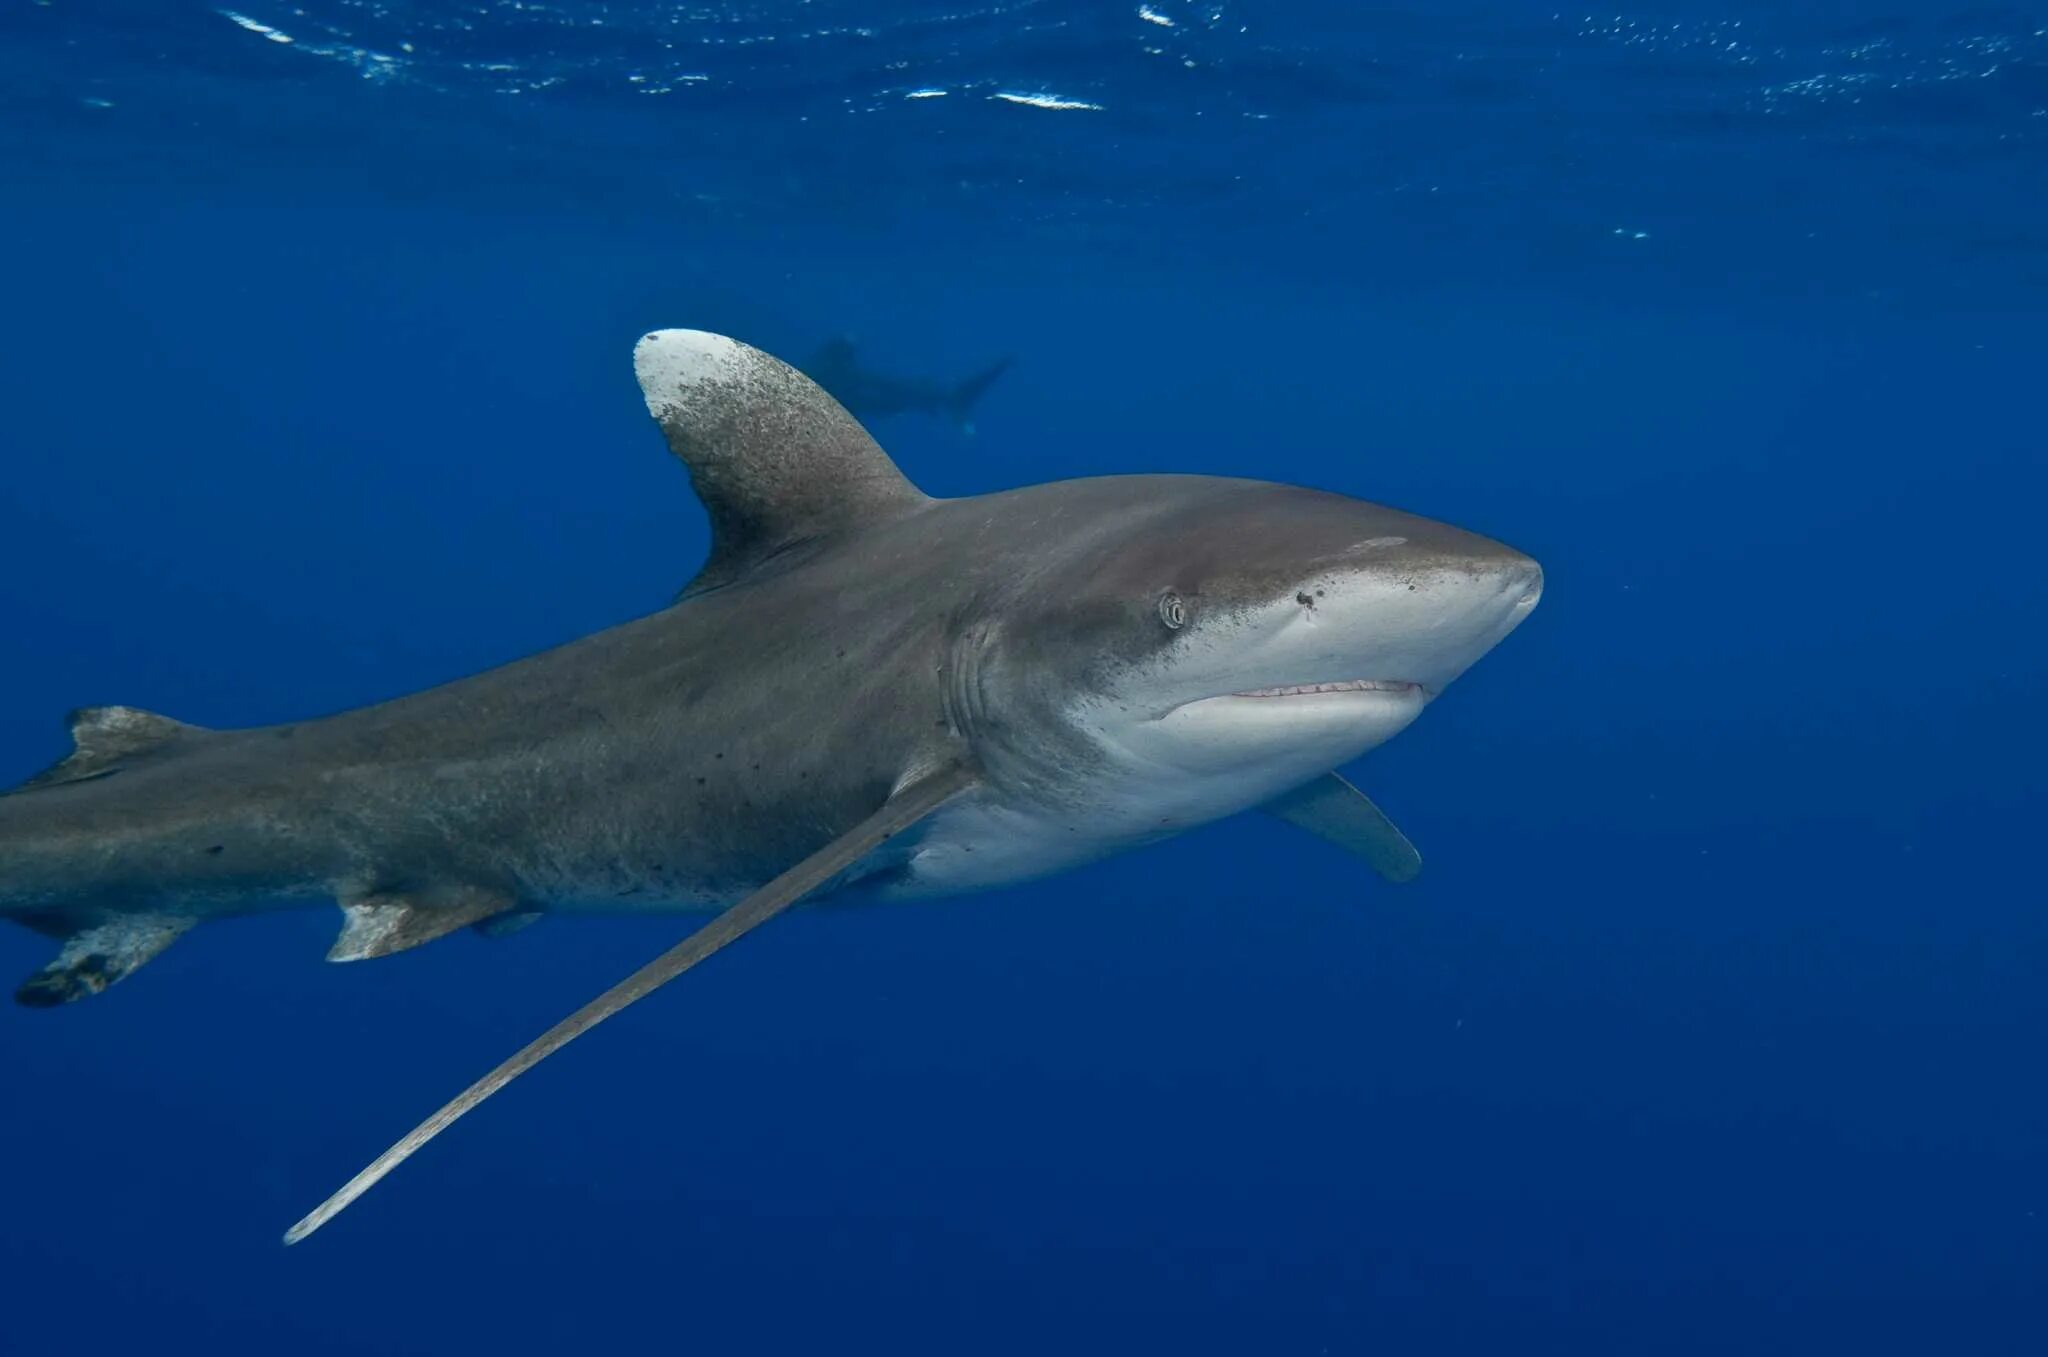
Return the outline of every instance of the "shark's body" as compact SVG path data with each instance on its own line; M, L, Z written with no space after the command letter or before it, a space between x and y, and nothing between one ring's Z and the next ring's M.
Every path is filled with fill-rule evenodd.
M992 384L1009 368L1011 359L1000 358L965 378L955 381L886 373L865 365L851 336L838 336L821 345L804 367L804 372L857 419L880 420L903 414L918 413L943 416L965 432L973 432L973 410Z
M739 903L669 975L800 897L854 884L892 896L951 893L1036 877L1262 804L1404 876L1406 842L1328 770L1387 739L1529 611L1541 582L1534 564L1508 548L1443 525L1342 497L1259 482L1180 476L1104 477L940 502L917 493L846 414L790 368L726 339L672 330L643 339L637 362L649 403L711 512L715 549L703 573L673 608L481 675L323 720L241 731L204 731L122 707L77 714L78 752L0 803L0 913L67 941L20 997L44 1005L99 992L204 918L339 899L347 916L336 959L381 956L468 924L496 930L554 910L697 910ZM612 1009L596 1006L535 1047L535 1059Z

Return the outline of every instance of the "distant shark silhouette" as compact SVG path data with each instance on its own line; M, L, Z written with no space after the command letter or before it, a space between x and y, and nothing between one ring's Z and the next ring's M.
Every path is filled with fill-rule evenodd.
M843 334L824 343L802 370L856 418L877 420L904 413L930 413L948 418L964 433L973 433L972 412L982 397L1013 361L1007 355L961 381L953 382L885 374L862 365L854 338Z
M18 991L24 1004L52 1007L104 991L204 920L336 901L344 921L331 960L383 958L467 927L498 935L554 911L725 912L515 1054L387 1151L286 1235L302 1240L422 1144L550 1052L802 899L857 883L884 897L938 896L1040 877L1258 807L1356 855L1392 881L1415 875L1417 851L1368 799L1332 770L1391 739L1531 612L1543 578L1534 560L1477 534L1335 494L1266 482L1186 475L1106 475L949 500L925 496L839 405L790 366L726 337L674 329L645 335L634 354L644 400L708 512L714 540L702 573L675 606L489 672L328 718L239 730L207 730L128 706L75 711L72 754L0 800L0 914L59 941L59 954ZM1254 866L1269 895L1278 890L1284 856Z

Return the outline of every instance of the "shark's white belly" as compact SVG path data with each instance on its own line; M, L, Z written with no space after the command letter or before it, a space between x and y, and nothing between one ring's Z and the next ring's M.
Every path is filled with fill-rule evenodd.
M886 898L920 898L983 890L1055 874L1175 831L1164 828L1148 834L1127 817L1020 807L986 795L969 795L881 848L819 892L827 897L843 886L877 887ZM668 869L656 876L627 858L608 860L598 870L582 862L525 882L524 896L541 910L566 913L684 913L723 909L737 903L774 873L764 865L763 878L746 885L705 880L690 870L686 854L662 854Z
M1277 766L1230 778L1159 777L1124 769L1121 776L1076 790L1075 799L1055 805L1021 804L997 794L970 795L938 812L913 841L893 847L892 864L900 868L886 894L904 897L924 897L989 889L1051 875L1198 827L1249 809L1324 770Z
M1079 813L1065 815L1035 807L1019 807L992 799L970 798L939 812L912 841L895 851L897 870L884 892L890 896L913 898L983 890L1051 875L1118 852L1150 836L1133 835L1125 826L1093 823Z

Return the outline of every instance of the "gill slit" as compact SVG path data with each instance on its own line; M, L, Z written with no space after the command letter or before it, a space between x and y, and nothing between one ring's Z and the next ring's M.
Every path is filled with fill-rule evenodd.
M994 629L991 622L976 620L957 628L948 652L948 660L941 689L944 714L950 736L972 748L987 722L987 706L982 663Z

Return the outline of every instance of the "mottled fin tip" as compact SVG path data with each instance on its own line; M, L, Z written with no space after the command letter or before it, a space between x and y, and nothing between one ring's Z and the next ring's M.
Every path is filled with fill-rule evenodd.
M25 1006L43 1008L63 1005L98 994L160 954L196 921L189 918L162 916L127 917L80 931L67 939L57 957L23 983L14 994L17 1002Z
M458 886L407 892L375 893L342 902L345 925L327 954L328 961L347 962L376 958L417 947L468 926L480 927L498 917L509 917L516 901L507 893L482 888Z
M556 1050L796 903L970 786L975 780L968 768L953 763L903 786L873 815L717 917L665 953L550 1028L407 1134L285 1234L284 1243L294 1245L312 1234L448 1126Z
M817 384L789 364L730 338L701 331L673 329L649 333L635 346L635 370L647 404L675 456L684 463L710 518L713 545L705 568L685 593L720 587L798 543L814 540L928 503L855 419Z
M137 708L117 705L75 709L67 718L74 745L72 753L49 769L23 783L18 790L65 784L105 776L117 771L128 761L196 734L205 734L204 729Z

